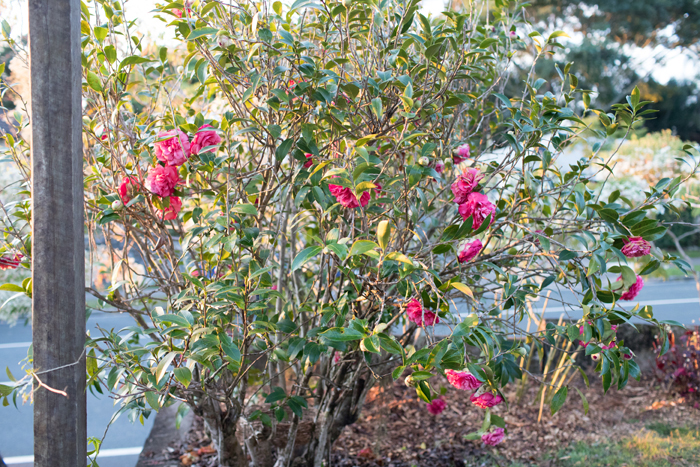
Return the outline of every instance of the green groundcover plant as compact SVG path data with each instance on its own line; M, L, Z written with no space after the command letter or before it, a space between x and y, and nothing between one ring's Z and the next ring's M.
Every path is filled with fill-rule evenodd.
M590 92L579 89L568 65L559 70L560 81L551 84L530 74L517 95L503 95L512 60L538 60L557 51L560 33L526 35L522 6L515 1L465 2L464 10L430 19L420 13L418 1L298 1L293 4L225 0L168 3L154 11L181 44L174 49L147 46L129 24L119 1L82 2L82 37L86 231L90 247L89 292L95 299L93 310L131 314L135 324L125 329L105 329L87 339L87 377L90 390L110 394L134 420L179 401L203 418L223 466L254 466L323 465L343 428L358 418L366 395L379 377L403 378L435 413L445 407L434 387L441 377L471 394L471 401L484 409L484 424L473 437L491 445L504 441L506 424L488 408L505 402L502 389L523 377L522 359L531 345L550 346L559 338L585 345L606 390L641 374L630 350L616 339L615 326L636 317L658 324L650 307L626 306L643 286L642 276L675 258L651 247L667 230L651 215L653 207L669 203L697 167L688 147L686 178L660 179L637 203L616 190L603 200L590 181L599 173L610 172L613 154L602 160L600 142L574 165L558 164L560 153L585 131L602 141L619 130L630 131L646 112L636 90L609 114L590 107ZM21 169L19 200L3 204L3 268L30 267L29 143L19 135L31 120L17 111L17 132L5 135L6 153ZM584 310L581 321L527 333L519 324L528 314L528 303L553 290L569 310ZM559 411L568 396L564 385L552 397L551 412ZM31 295L31 281L3 286L4 290ZM6 403L29 386L0 387ZM605 130L590 129L581 118L596 113ZM646 258L637 272L627 265L628 256Z

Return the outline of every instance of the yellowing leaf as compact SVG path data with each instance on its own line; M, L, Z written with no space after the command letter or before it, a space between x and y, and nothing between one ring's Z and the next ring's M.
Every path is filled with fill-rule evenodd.
M473 293L470 288L466 285L458 282L454 282L450 284L453 286L451 287L453 287L466 295L473 299L474 298Z

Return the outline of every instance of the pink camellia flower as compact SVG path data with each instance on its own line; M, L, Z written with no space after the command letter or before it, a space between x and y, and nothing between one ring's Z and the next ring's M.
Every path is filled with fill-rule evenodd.
M435 165L435 171L439 174L440 174L444 172L445 166L444 162L440 160L438 160Z
M510 31L509 33L509 37L512 38L517 38L517 33L514 31Z
M177 168L173 166L164 166L157 165L151 169L146 180L145 186L153 193L161 197L168 197L172 195L176 186L182 180L180 180Z
M336 364L340 362L342 357L341 353L338 351L337 350L334 354L333 361L334 364Z
M363 192L358 200L352 189L332 184L329 184L329 190L339 203L345 207L353 209L360 206L365 207L369 203L371 196L369 191ZM377 184L374 190L378 196L381 191L381 185Z
M487 196L481 193L472 192L468 196L466 202L459 205L459 212L465 221L471 216L473 220L472 229L478 229L489 214L492 214L491 223L493 223L495 215L496 207L489 201Z
M169 196L169 206L163 210L159 210L163 213L163 220L171 220L176 219L178 214L182 207L182 202L179 197L175 196Z
M313 164L312 154L306 153L305 156L307 160L306 161L303 165L304 168L308 168L312 166Z
M631 237L628 239L622 241L626 244L622 247L621 251L625 256L630 257L641 257L645 256L649 254L651 249L651 244L645 240L641 237Z
M437 415L441 413L446 407L446 403L443 399L439 398L438 398L427 404L427 408L430 414Z
M458 259L459 263L463 263L468 262L474 259L479 253L483 247L482 242L478 239L473 241L465 244L463 249L459 252Z
M487 433L483 434L481 438L483 443L487 445L494 446L501 443L505 437L504 428L496 427L495 429Z
M155 154L158 159L167 165L172 166L179 166L185 163L190 156L191 152L190 143L186 134L180 130L173 129L168 131L159 133L157 137L158 141L155 144Z
M353 192L350 188L332 184L329 184L329 189L331 193L341 205L347 208L353 209L359 207L360 205L357 198Z
M174 15L178 17L178 18L182 18L183 14L183 11L180 9L173 9L172 11Z
M138 189L138 182L136 178L126 176L128 177L123 177L122 181L119 187L118 192L123 203L125 205L129 202L136 196Z
M631 360L632 358L632 354L630 353L626 353L622 355L623 359L627 360Z
M424 310L422 304L418 300L414 299L407 304L406 310L409 320L420 326L428 325L429 326L433 326L439 322L439 318L436 314L429 310Z
M454 195L454 202L460 204L467 202L469 194L471 194L478 184L483 178L483 176L477 168L470 168L459 175L456 181L451 185L451 189Z
M448 382L456 388L462 390L471 390L479 388L483 383L478 380L477 378L467 371L457 371L448 369L444 371Z
M271 286L271 290L277 291L276 290L278 289L276 284Z
M218 146L213 148L206 152L215 153L222 140L215 130L204 130L207 128L213 128L210 124L205 124L199 128L199 130L192 140L190 147L190 152L193 154L199 154L204 148L212 146ZM172 164L175 165L182 165L180 164Z
M620 298L622 300L633 300L639 293L642 289L644 285L643 279L638 274L637 277L636 282L630 286L628 290L623 293ZM619 281L623 280L622 275L616 280Z
M618 325L611 325L611 329L612 331L616 331L618 327Z
M499 394L494 394L488 391L484 391L480 395L478 391L473 394L470 397L471 402L478 407L483 408L490 408L495 406L503 402L503 398Z
M17 269L21 263L23 256L21 253L7 253L0 256L0 270Z
M453 154L453 163L458 164L470 157L470 148L469 144L465 144L458 147L455 154Z

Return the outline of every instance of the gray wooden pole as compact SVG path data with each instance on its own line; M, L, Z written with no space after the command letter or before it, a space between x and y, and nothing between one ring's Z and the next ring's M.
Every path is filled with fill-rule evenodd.
M67 396L52 392L35 381L34 408L34 467L78 467L86 465L86 409L85 386L85 286L83 189L81 114L80 0L29 0L29 34L31 79L32 177L33 224L32 231L33 319L33 348L34 368L40 381L50 388L65 392Z

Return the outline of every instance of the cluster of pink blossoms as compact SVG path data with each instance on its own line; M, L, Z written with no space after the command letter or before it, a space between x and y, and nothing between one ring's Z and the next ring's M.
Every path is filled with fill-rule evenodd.
M220 137L211 125L206 124L201 126L191 142L185 133L178 129L171 130L159 133L155 145L155 155L163 165L156 165L150 169L144 185L152 193L161 198L169 200L168 206L161 209L163 220L171 220L176 218L182 207L182 200L174 194L176 188L182 181L179 176L178 167L184 164L191 156L205 152L215 152L221 142ZM127 204L136 194L138 190L138 180L133 177L124 177L119 188L119 193L123 203Z
M409 320L415 323L419 326L433 326L440 321L436 313L423 308L422 304L417 299L413 299L406 305L406 312Z
M459 175L457 179L451 186L452 191L455 197L454 200L459 206L459 213L465 221L471 216L472 218L472 227L477 230L489 215L492 215L491 220L492 224L494 220L493 216L497 208L488 199L486 195L474 191L483 177L479 170L475 168L470 168Z
M342 206L350 209L354 209L361 206L366 207L370 200L371 195L369 191L364 191L361 195L359 200L351 188L332 184L327 185L331 193ZM376 188L373 189L378 196L382 188L380 184L375 184ZM308 160L305 164L309 164Z
M449 383L458 389L467 391L477 389L470 397L471 402L478 407L483 408L488 408L493 407L503 402L503 398L498 394L494 394L483 387L483 383L468 371L457 371L447 369L445 373Z

